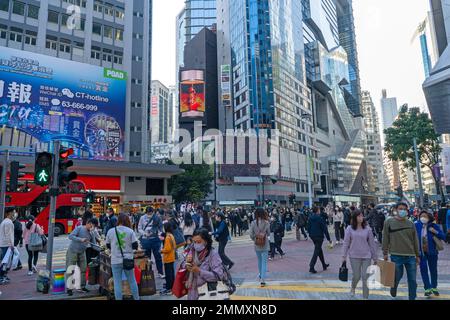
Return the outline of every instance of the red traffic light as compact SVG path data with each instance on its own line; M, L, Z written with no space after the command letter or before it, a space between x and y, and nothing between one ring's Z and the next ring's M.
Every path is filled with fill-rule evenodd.
M74 152L73 148L67 148L69 149L64 149L60 151L60 158L62 159L66 159L70 156L74 154Z

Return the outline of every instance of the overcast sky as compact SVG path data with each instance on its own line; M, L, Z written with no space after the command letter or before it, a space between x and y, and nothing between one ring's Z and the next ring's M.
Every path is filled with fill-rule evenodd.
M429 9L428 0L353 0L360 71L362 88L371 92L373 100L379 109L382 88L388 89L388 96L397 96L399 105L406 103L412 106L425 107L425 100L421 86L425 78L423 69L420 46L417 40L414 44L410 43L413 34L420 22L424 20ZM175 84L176 17L184 5L184 0L153 0L153 48L152 79L159 80L167 86Z

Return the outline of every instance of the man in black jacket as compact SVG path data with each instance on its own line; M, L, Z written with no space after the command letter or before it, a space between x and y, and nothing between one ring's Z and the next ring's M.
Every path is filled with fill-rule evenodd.
M306 240L308 240L308 237L306 233L305 228L307 225L308 218L307 217L305 213L301 211L300 210L297 216L296 227L296 228L300 230Z
M23 232L23 230L22 223L18 220L17 213L14 217L14 222L13 220L14 228L14 246L16 247L20 245L22 248L23 244L23 236L22 238ZM14 271L22 269L22 265L19 257L18 265L14 270Z
M330 265L325 263L322 247L324 241L324 237L326 237L331 246L332 242L328 230L327 224L321 216L320 208L316 207L313 209L313 213L308 222L308 232L314 244L314 253L312 258L310 262L310 268L309 272L314 274L318 272L315 269L315 265L317 261L317 258L319 258L322 264L324 272Z

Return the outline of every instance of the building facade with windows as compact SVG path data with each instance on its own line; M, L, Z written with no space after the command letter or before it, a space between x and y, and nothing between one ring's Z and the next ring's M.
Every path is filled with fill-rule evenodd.
M151 63L152 19L152 0L110 0L106 1L94 0L0 0L0 48L7 47L103 67L116 69L127 72L125 140L125 162L110 162L75 159L73 169L77 171L88 188L103 196L120 196L122 204L129 201L150 201L151 197L157 195L167 195L167 181L172 175L181 172L177 167L149 164L150 155L149 148ZM40 150L39 141L31 136L13 128L4 127L0 132L0 144L4 147L33 146ZM11 157L27 165L24 172L33 173L34 157ZM153 184L161 187L152 189Z
M277 129L279 133L280 157L276 184L272 183L268 177L262 177L258 168L251 170L247 167L232 172L220 167L218 190L219 200L253 200L265 198L285 204L291 194L295 194L297 200L303 203L308 200L307 181L307 161L311 162L311 180L316 190L319 186L320 172L319 150L316 143L312 116L308 119L302 118L303 114L312 115L311 95L306 82L301 7L300 1L290 1L222 0L217 2L217 33L219 88L219 127L222 131L228 129L239 131L271 129ZM309 157L307 145L309 141Z
M170 128L170 111L169 107L170 101L170 90L158 80L153 80L151 84L151 95L150 118L151 145L159 143L168 143L170 134L169 132Z
M380 195L386 195L384 179L385 174L383 164L383 152L381 144L381 140L378 115L373 101L369 91L362 91L362 111L364 118L366 138L366 157L368 173L368 179L369 193Z
M151 69L152 0L117 1L79 0L48 0L34 1L0 0L0 46L4 46L94 65L126 71L128 73L126 115L127 121L125 130L126 142L125 150L127 160L134 162L149 162L148 144L150 87ZM72 19L73 15L78 13L80 20Z

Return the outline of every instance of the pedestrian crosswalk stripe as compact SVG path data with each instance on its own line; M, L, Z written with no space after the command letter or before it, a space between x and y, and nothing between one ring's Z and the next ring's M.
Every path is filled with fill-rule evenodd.
M349 293L348 288L317 287L300 285L290 286L286 286L272 285L268 284L266 287L262 287L254 285L242 286L238 288L239 291L247 289L268 290L281 291L304 292L311 292L334 293ZM374 289L370 290L370 295L390 296L390 292L386 291L389 289ZM442 294L438 297L433 299L450 299L450 294ZM403 297L407 297L409 293L399 291L397 296ZM357 289L356 292L362 295L362 290Z

